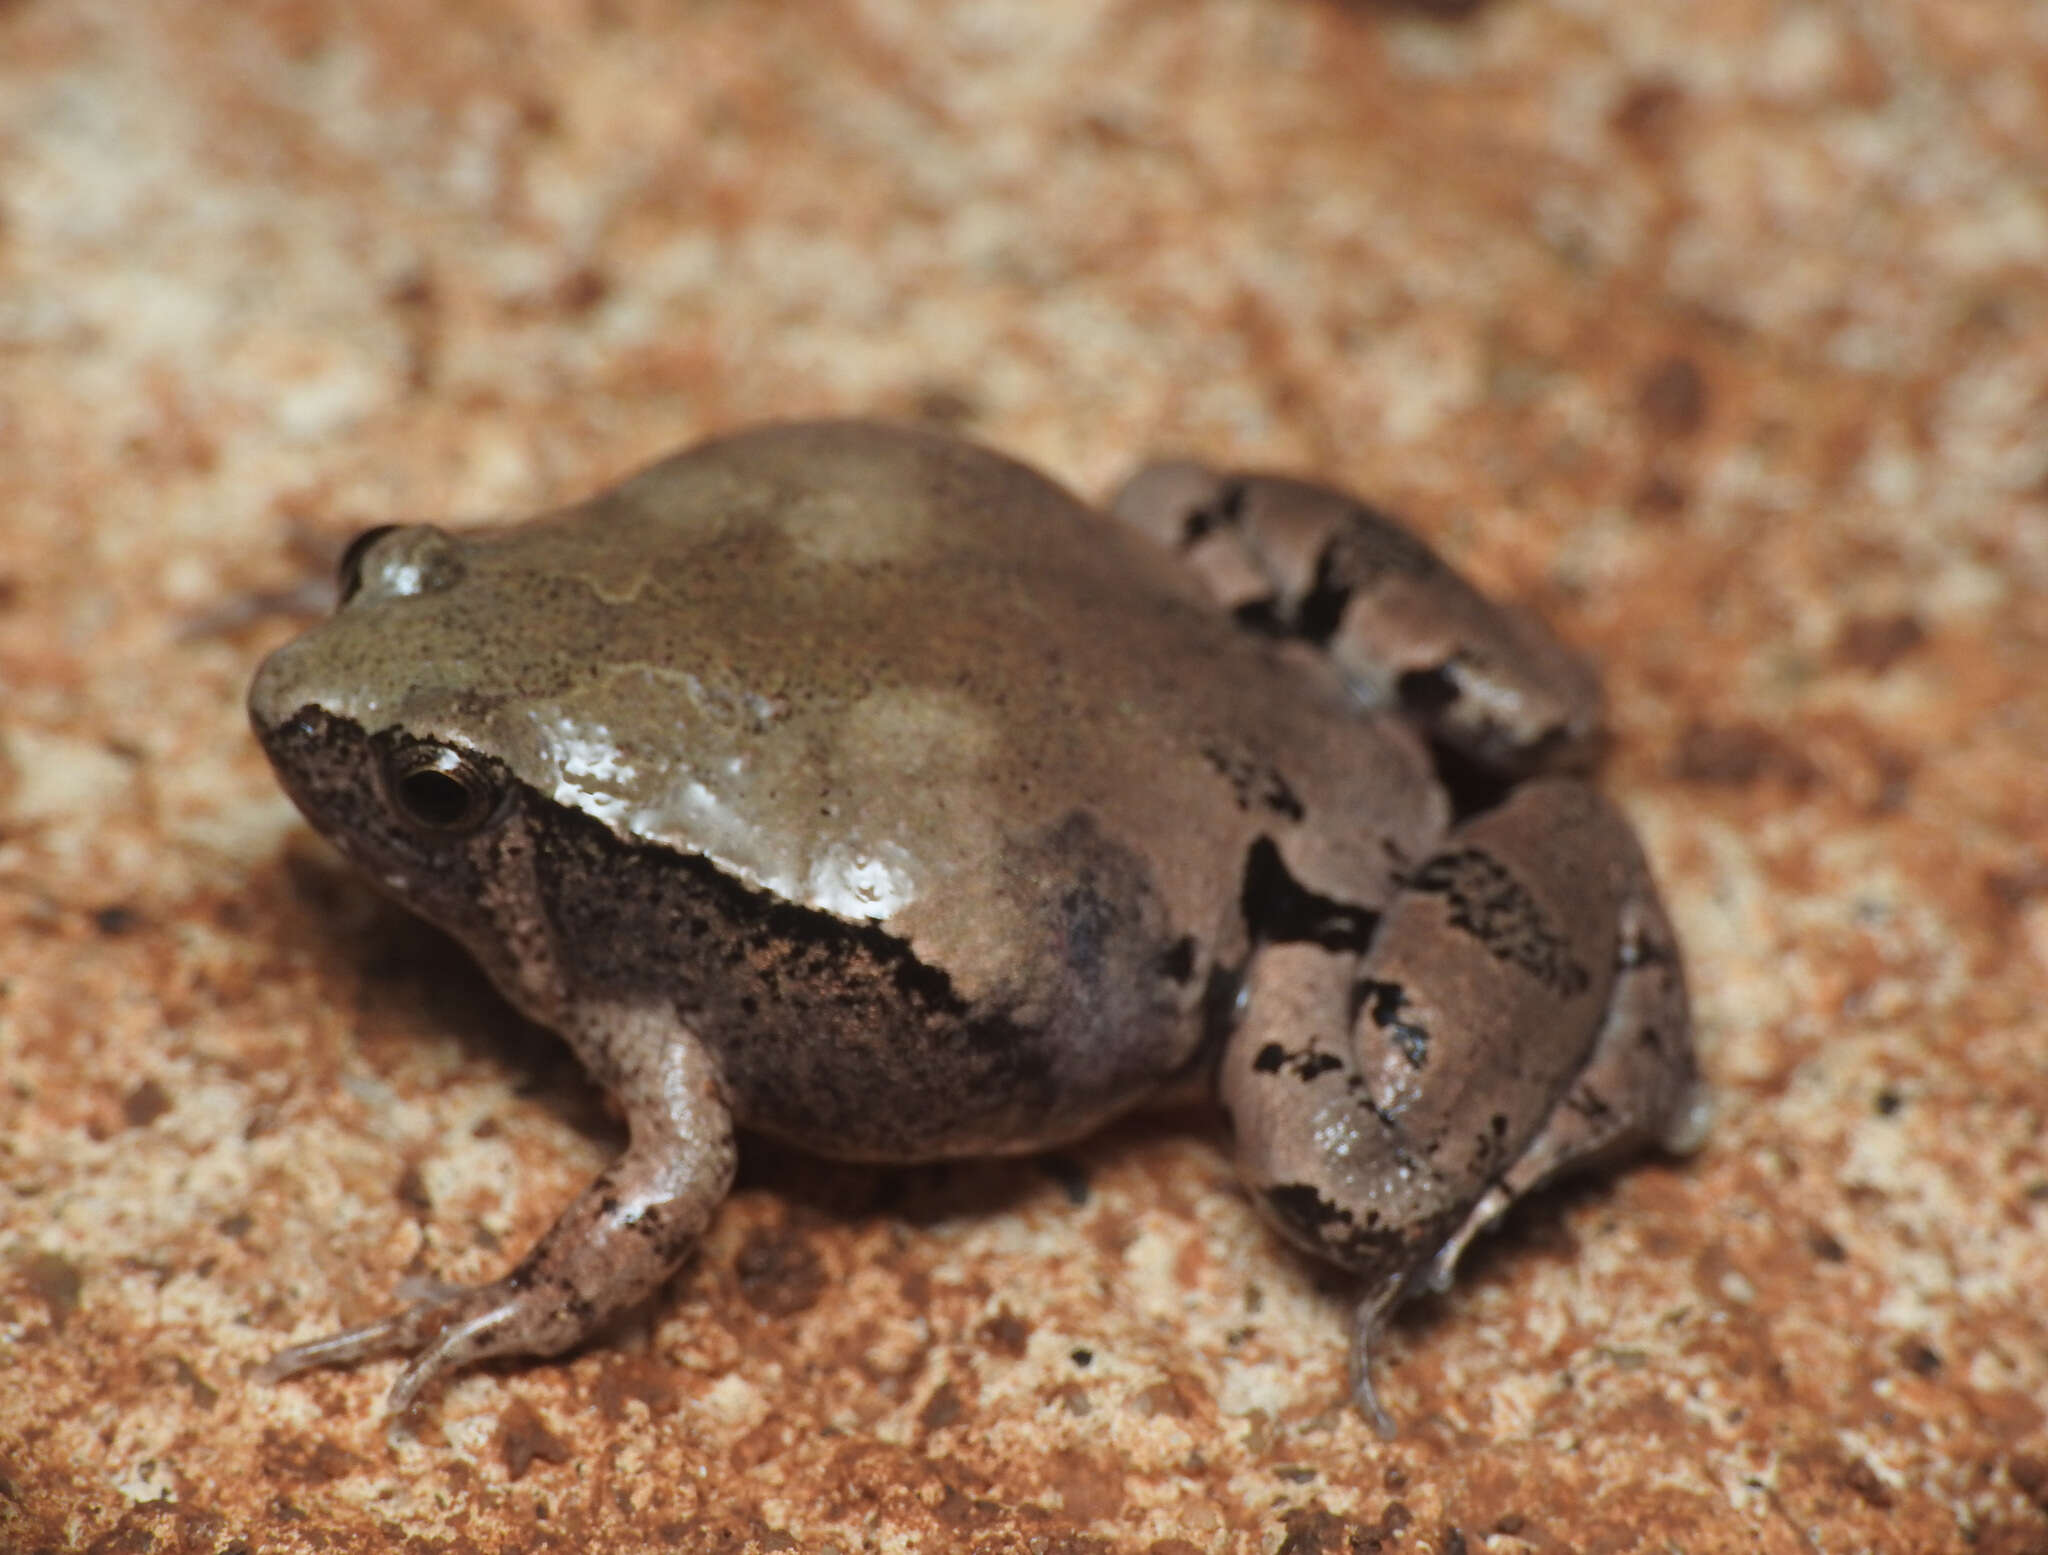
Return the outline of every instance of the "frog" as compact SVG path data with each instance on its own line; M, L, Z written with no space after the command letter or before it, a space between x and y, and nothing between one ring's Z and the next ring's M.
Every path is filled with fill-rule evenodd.
M478 1360L562 1355L648 1303L697 1246L732 1184L740 1130L848 1162L921 1163L1058 1150L1160 1096L1216 1095L1248 1198L1281 1237L1353 1278L1348 1397L1387 1434L1372 1358L1391 1315L1411 1296L1445 1287L1470 1240L1543 1183L1654 1146L1691 1149L1706 1110L1677 941L1633 828L1592 781L1605 721L1594 671L1535 615L1489 601L1409 528L1333 486L1173 459L1143 468L1101 510L1014 459L952 435L864 420L777 422L712 438L585 500L521 521L458 529L420 522L369 529L341 557L337 609L262 661L247 698L253 730L291 801L374 884L461 943L515 1010L558 1033L624 1116L624 1148L505 1276L476 1286L421 1284L387 1317L283 1349L259 1370L265 1380L397 1353L393 1418Z

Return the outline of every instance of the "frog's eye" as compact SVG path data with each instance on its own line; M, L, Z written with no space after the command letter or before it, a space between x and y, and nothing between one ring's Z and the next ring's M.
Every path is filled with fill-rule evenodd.
M386 762L385 785L392 807L417 830L443 835L461 835L478 830L496 814L500 796L490 775L475 759L453 748L432 744L415 744L393 754Z
M389 524L368 528L354 538L343 553L337 568L337 578L339 589L339 604L347 604L360 589L362 564L369 549L399 526Z

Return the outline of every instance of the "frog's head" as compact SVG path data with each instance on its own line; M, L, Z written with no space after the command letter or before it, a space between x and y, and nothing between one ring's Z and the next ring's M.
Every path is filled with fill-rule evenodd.
M464 629L460 587L467 563L463 546L431 525L372 529L351 545L340 566L340 603L330 619L273 652L260 667L247 698L252 728L290 797L318 832L397 900L462 939L504 989L529 1008L546 1002L527 965L516 966L535 894L522 812L531 805L501 736L503 694L494 687L482 639Z

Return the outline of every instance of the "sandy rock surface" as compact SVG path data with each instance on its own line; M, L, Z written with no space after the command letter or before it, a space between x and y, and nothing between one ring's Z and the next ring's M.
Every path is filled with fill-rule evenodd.
M2048 8L2022 1L1496 0L1457 12L1326 0L728 1L16 1L0 5L0 1549L11 1551L960 1551L999 1553L2048 1550ZM279 1344L383 1312L408 1274L484 1279L506 1268L619 1142L566 1053L310 839L245 733L242 688L356 528L401 517L480 519L566 500L705 433L770 416L872 412L962 429L1099 495L1139 458L1176 450L1337 478L1405 514L1485 585L1533 604L1606 668L1616 738L1606 780L1639 821L1685 939L1720 1121L1706 1149L1532 1201L1388 1341L1380 1384L1404 1431L1385 1444L1339 1403L1345 1289L1260 1228L1209 1119L1147 1119L1053 1161L849 1171L757 1146L701 1254L645 1317L564 1363L479 1368L394 1441L379 1418L389 1363L260 1386L247 1373Z

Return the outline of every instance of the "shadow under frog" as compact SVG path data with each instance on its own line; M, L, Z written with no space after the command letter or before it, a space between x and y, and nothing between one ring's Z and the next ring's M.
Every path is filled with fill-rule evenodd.
M1630 827L1584 778L1600 728L1598 683L1542 625L1484 600L1407 531L1334 490L1276 478L1155 465L1124 488L1110 524L1022 465L954 439L848 422L772 426L705 444L561 513L457 537L426 524L370 531L344 557L336 615L265 661L249 697L253 724L284 785L313 824L396 898L455 935L520 1011L559 1032L626 1114L628 1146L507 1277L478 1288L439 1288L387 1319L281 1352L268 1377L395 1350L412 1356L390 1396L403 1412L444 1372L488 1356L561 1353L655 1290L691 1249L732 1183L736 1126L849 1161L915 1162L1056 1148L1167 1090L1214 1079L1252 1198L1283 1235L1362 1280L1352 1351L1353 1397L1386 1430L1368 1370L1370 1341L1405 1295L1446 1283L1468 1239L1544 1179L1655 1142L1690 1145L1704 1117L1675 942Z

